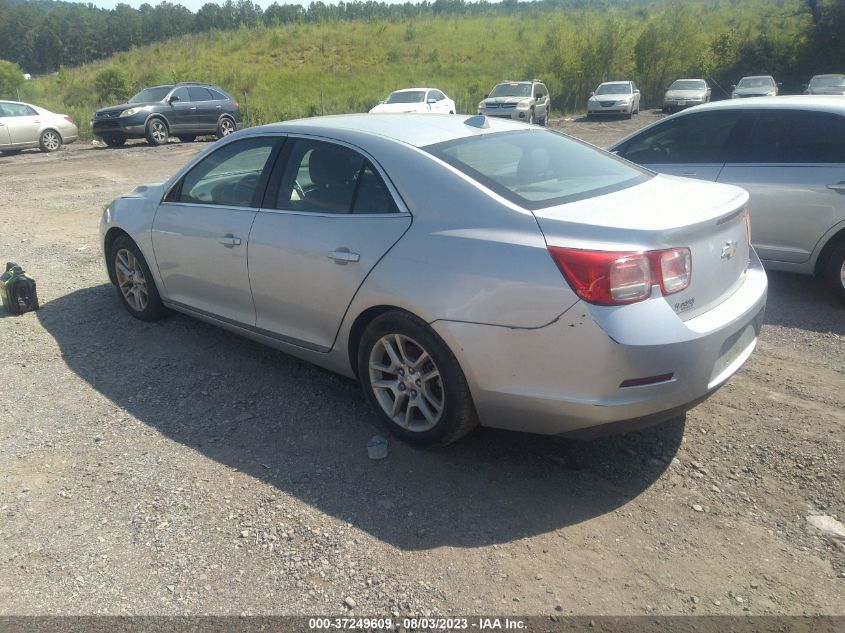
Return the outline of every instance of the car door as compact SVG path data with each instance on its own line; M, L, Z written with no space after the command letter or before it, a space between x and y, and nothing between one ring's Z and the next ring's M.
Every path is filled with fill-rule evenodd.
M0 149L7 147L11 144L8 123L8 118L11 118L5 113L4 106L7 104L0 103Z
M165 111L168 122L170 134L189 132L193 130L197 124L196 105L192 103L187 87L176 87L168 97L169 102Z
M216 103L211 93L207 88L199 86L190 86L188 90L194 110L195 121L194 122L194 131L207 133L216 131L217 125L218 112L215 107Z
M680 115L648 128L619 147L617 153L627 159L658 172L712 181L716 180L724 164L724 151L729 144L742 112L731 110L721 110Z
M18 103L7 103L2 107L7 115L5 122L9 137L9 143L11 147L21 147L32 146L38 143L41 126L41 116L30 106Z
M845 117L833 113L772 109L756 112L756 119L746 142L728 154L726 163L717 181L742 186L750 195L749 206L752 242L762 259L798 263L809 260L821 237L837 223L845 220Z
M345 312L367 274L410 226L411 216L397 201L395 193L373 161L355 149L326 141L300 137L288 141L273 173L265 202L256 218L249 244L249 269L259 329L293 344L325 352L331 348Z
M269 173L271 156L283 137L263 136L246 138L224 145L206 156L190 169L170 190L157 210L152 227L152 240L157 265L169 301L233 322L254 326L255 318L247 266L247 246L250 233Z

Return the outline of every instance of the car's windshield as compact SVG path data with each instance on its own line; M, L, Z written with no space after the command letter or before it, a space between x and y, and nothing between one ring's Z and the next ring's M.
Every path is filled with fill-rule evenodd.
M129 99L128 103L144 103L160 101L164 98L173 86L161 86L152 88L145 89L135 95Z
M531 97L531 83L502 83L495 86L489 96L492 97Z
M740 80L740 81L736 88L746 88L769 87L773 86L775 81L770 77L748 77Z
M398 91L390 94L384 103L388 104L420 103L424 101L425 91Z
M601 84L596 91L596 94L600 95L605 94L631 94L631 87L629 83L613 83L611 84Z
M810 87L845 87L845 76L841 75L835 76L814 76L810 82Z
M463 172L491 190L519 205L532 210L607 193L631 186L652 177L652 173L638 168L586 144L556 132L525 130L473 136L428 146L425 150Z
M677 80L671 84L669 90L706 90L706 83L702 80Z

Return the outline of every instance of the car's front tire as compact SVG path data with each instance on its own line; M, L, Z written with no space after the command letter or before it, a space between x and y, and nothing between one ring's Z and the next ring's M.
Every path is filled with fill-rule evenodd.
M156 321L166 316L167 310L162 302L148 265L140 250L133 240L127 236L123 235L116 238L109 249L110 257L109 263L118 294L123 305L132 316L143 321Z
M122 146L126 143L127 138L124 136L108 136L103 138L104 143L109 147L114 148Z
M455 357L442 340L425 322L405 312L393 311L380 315L369 324L362 336L358 350L358 375L366 395L384 425L393 433L409 443L419 446L445 445L455 441L467 434L477 425L477 417L466 379Z
M167 125L161 118L152 118L147 123L145 129L145 136L147 141L150 145L157 146L163 145L167 143L169 135Z
M841 241L833 250L828 261L826 272L827 283L834 295L838 297L840 300L845 301L845 241Z
M48 129L42 132L39 138L39 148L41 152L49 153L57 151L62 146L62 137L56 130Z

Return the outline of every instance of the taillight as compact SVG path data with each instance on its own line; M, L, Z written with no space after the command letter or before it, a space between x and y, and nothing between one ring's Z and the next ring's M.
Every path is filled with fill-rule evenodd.
M73 119L69 116L65 115L63 118L68 122L72 124L73 124Z
M236 101L232 101L234 108L239 109L239 103Z
M617 252L570 249L550 246L549 251L556 264L579 297L591 303L601 305L620 305L646 300L651 294L652 285L658 284L663 295L680 292L689 286L691 275L691 255L688 247L644 252Z

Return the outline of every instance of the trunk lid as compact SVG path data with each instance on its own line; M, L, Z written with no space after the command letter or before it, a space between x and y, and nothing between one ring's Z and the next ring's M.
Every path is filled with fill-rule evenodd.
M690 248L692 262L690 284L685 290L663 297L684 321L708 311L730 297L743 282L750 255L745 216L748 194L740 188L662 175L658 175L646 182L617 192L534 211L535 216L549 246L606 251L649 251L680 247ZM653 289L652 300L661 294L659 289Z

